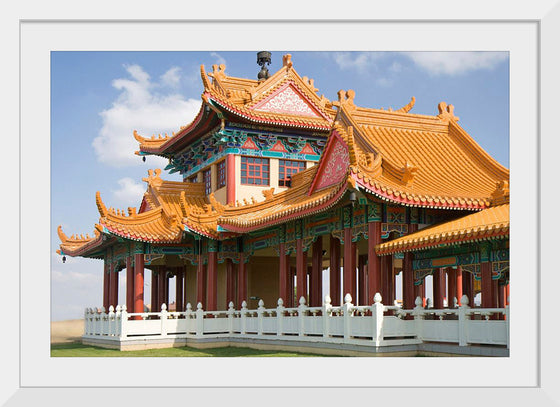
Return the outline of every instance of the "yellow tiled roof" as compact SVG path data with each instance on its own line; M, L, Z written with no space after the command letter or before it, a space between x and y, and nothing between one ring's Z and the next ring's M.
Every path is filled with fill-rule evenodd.
M102 234L101 236L102 226L96 224L94 230L94 234L91 238L87 233L85 237L82 234L81 236L73 235L69 237L62 231L62 227L58 226L57 230L60 241L61 241L60 248L57 252L59 254L67 254L71 256L79 255L93 248L100 246L102 242Z
M449 113L436 116L415 115L401 111L393 112L355 107L347 101L342 101L340 111L337 119L351 136L348 142L355 158L351 164L352 175L361 187L373 194L387 200L411 206L463 209L481 209L490 206L498 184L509 181L509 170L498 163L481 148L456 122L456 118ZM444 108L445 104L440 104L440 111Z
M429 227L408 235L377 245L375 249L378 255L386 255L399 252L403 252L426 249L427 248L492 238L503 238L509 236L509 203L493 207L447 222Z

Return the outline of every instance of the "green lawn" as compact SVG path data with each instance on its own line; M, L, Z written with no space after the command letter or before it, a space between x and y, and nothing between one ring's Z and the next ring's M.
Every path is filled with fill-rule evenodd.
M196 349L188 347L157 349L134 351L121 351L96 347L79 343L51 344L51 356L54 357L303 357L320 357L321 355L294 352L274 351L257 350L248 348L241 348L231 347L208 349Z

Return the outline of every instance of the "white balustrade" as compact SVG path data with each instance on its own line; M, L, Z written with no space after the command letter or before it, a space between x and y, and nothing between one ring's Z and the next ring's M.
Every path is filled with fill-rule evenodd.
M463 296L457 308L441 309L423 308L421 298L416 298L414 309L403 309L399 305L383 306L381 295L377 293L371 306L357 306L352 304L352 297L347 293L342 306L332 306L330 297L326 296L322 307L308 307L305 298L301 297L296 308L286 308L282 299L278 300L276 308L266 309L261 299L256 310L248 310L246 301L242 302L240 310L236 310L232 301L226 311L204 311L200 302L194 312L189 302L184 312L169 312L163 303L160 312L146 313L128 313L125 305L110 306L107 314L104 308L87 308L84 313L84 337L123 340L173 337L178 338L229 337L254 338L279 338L286 340L360 344L374 347L402 344L415 344L425 341L455 343L461 346L477 344L509 345L509 305L505 308L471 308L467 297ZM495 319L492 315L505 315L505 320L501 318Z

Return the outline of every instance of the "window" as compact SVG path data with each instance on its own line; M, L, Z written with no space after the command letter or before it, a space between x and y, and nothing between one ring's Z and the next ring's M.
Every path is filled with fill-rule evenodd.
M198 178L197 174L195 174L193 175L186 180L190 183L194 183L198 182Z
M217 182L217 189L219 189L226 186L226 160L223 160L217 164L217 175L218 173Z
M205 191L206 195L208 195L212 192L211 181L211 169L209 168L203 172L203 180L205 187Z
M291 187L291 176L305 169L305 161L281 160L279 160L279 186Z
M268 186L270 177L269 166L269 159L265 158L247 157L241 157L241 183L247 185L263 185Z

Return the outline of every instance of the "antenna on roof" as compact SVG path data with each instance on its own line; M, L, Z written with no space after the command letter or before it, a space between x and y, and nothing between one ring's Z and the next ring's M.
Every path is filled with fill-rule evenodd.
M257 78L258 76L259 81L268 79L270 75L268 70L266 66L271 64L271 52L266 51L262 51L257 53L257 64L262 67L261 68L260 73L259 71Z

